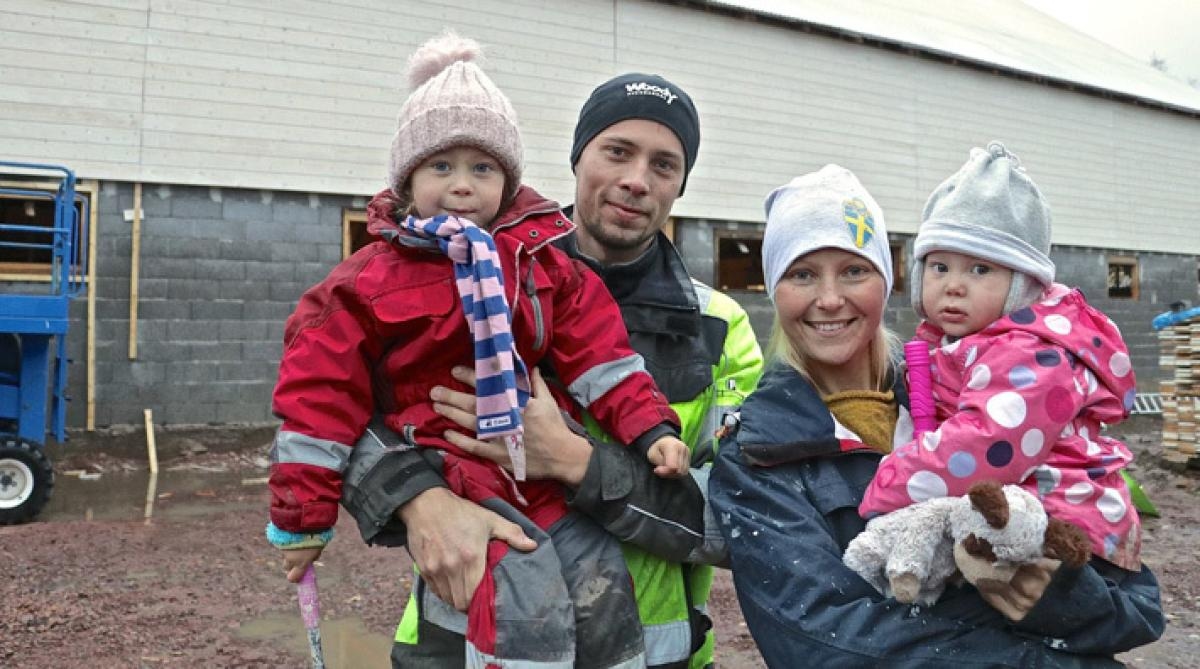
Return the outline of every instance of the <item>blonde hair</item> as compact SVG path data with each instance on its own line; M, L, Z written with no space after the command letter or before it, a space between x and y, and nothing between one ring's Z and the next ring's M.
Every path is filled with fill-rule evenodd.
M898 356L901 350L901 339L881 322L877 331L868 348L868 353L871 357L870 374L870 387L862 390L887 391L891 380L889 373L894 359ZM807 365L807 355L791 341L783 330L776 312L767 347L767 361L772 362L779 362L790 366L816 386L818 391L824 394L826 385L823 379L814 377Z

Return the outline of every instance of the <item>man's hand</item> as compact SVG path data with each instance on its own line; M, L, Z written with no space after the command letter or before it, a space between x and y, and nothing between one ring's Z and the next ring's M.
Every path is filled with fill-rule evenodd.
M570 486L577 486L582 481L592 454L591 444L568 428L555 401L537 368L531 374L531 396L523 412L524 440L527 479L551 479ZM438 385L430 393L436 412L450 419L473 435L476 428L476 395L454 391ZM489 459L512 471L508 451L503 444L491 441L483 441L456 431L446 431L443 436L454 445L474 455ZM473 368L455 367L451 372L455 379L473 387L476 383Z
M1019 622L1029 613L1041 598L1055 573L1061 564L1058 560L1043 558L1037 562L1021 566L1009 582L995 580L981 579L975 584L983 599L1012 622Z
M525 534L520 527L491 511L459 497L446 488L434 487L418 495L396 511L397 517L406 524L408 549L423 578L434 593L460 611L466 611L481 580L486 565L487 545L490 539L502 540L516 550L531 551L538 545Z
M663 478L683 478L689 474L690 451L685 443L673 436L664 436L655 441L650 447L647 454L648 460L655 465L654 473Z
M317 560L323 551L323 547L313 547L287 550L281 550L287 580L293 583L299 583L309 565Z

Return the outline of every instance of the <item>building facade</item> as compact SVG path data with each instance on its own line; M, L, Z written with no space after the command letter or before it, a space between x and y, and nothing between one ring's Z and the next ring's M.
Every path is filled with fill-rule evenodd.
M1150 319L1178 300L1197 302L1199 239L1191 219L1200 206L1200 95L1179 90L1159 72L1141 65L1150 88L1073 80L1054 64L1080 61L1110 72L1139 65L1012 0L979 2L974 19L981 27L961 41L991 48L995 62L933 42L870 32L828 8L856 3L813 3L814 15L772 13L755 3L691 3L614 0L479 2L464 0L258 3L208 1L96 0L12 3L0 8L0 160L59 163L77 170L93 206L90 295L74 303L71 427L137 423L149 407L159 422L180 424L270 421L269 399L282 346L282 323L302 293L361 241L365 203L384 183L387 151L404 89L404 60L419 43L449 26L487 46L487 70L515 103L526 143L526 182L567 204L574 185L567 161L575 115L592 88L612 74L636 70L662 74L690 91L701 113L702 144L686 196L676 204L673 234L695 276L729 292L747 307L762 338L769 332L770 308L755 270L764 194L795 176L834 161L856 172L887 214L901 286L907 286L907 242L915 231L926 195L965 160L969 148L1000 138L1018 155L1051 201L1055 219L1053 256L1062 282L1078 286L1116 321L1128 339L1142 390L1153 390L1160 375ZM972 10L947 2L884 4L917 27ZM0 289L15 290L40 276L26 259L0 258ZM1011 32L987 24L1019 25L1038 38L1020 63L1004 60L1017 47L986 41ZM888 321L903 336L916 325L904 288L892 299Z

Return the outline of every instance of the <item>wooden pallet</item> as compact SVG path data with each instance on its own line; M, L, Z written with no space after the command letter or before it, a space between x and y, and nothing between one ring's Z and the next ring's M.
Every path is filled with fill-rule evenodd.
M1195 466L1200 464L1200 431L1197 426L1200 415L1200 318L1163 328L1158 334L1160 345L1160 365L1171 372L1166 378L1160 382L1163 420L1162 435L1164 450L1164 457L1167 461Z

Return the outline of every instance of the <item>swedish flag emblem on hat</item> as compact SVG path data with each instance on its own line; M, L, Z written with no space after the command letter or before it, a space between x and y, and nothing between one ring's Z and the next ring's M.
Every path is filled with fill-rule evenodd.
M874 234L874 221L866 205L861 199L855 198L843 201L844 217L856 247L862 249Z

